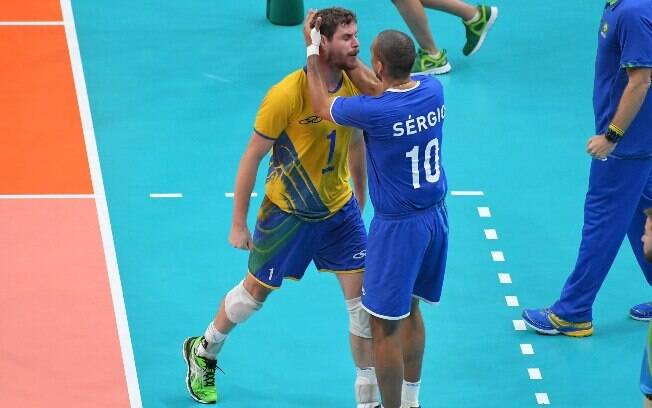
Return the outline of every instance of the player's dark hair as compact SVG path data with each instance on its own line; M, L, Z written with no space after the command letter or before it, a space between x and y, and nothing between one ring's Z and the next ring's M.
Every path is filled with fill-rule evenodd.
M378 34L376 41L376 45L375 52L377 57L383 64L388 76L394 79L401 79L409 76L416 56L415 46L413 40L403 32L395 30L385 30Z
M348 25L352 23L358 23L355 15L352 11L339 7L320 9L314 16L311 27L314 27L315 20L319 17L321 17L321 22L320 33L325 36L329 40L331 40L339 25Z
M646 209L645 208L644 212L646 215L648 217L652 218L652 207L650 207Z

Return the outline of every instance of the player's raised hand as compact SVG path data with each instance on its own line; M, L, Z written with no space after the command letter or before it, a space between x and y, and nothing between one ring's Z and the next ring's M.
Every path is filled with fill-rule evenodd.
M595 135L589 139L587 146L587 153L593 157L597 159L603 160L614 150L616 145L608 140L606 138L604 135Z
M252 240L250 232L246 225L244 226L239 226L233 225L231 231L229 235L229 243L234 247L239 249L248 250L253 249Z
M315 21L315 16L316 12L314 9L310 9L308 12L304 21L304 39L306 43L306 46L314 45L319 47L321 40L320 28L321 24L321 17L318 17Z

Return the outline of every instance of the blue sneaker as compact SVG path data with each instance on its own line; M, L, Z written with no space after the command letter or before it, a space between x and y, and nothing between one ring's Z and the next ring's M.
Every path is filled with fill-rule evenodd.
M573 337L585 337L593 334L592 321L576 323L566 321L555 315L549 308L543 309L527 309L521 314L527 326L541 334L554 335L561 334Z
M652 302L648 302L646 303L642 303L634 306L630 309L629 313L630 317L636 320L643 321L648 321L652 320Z

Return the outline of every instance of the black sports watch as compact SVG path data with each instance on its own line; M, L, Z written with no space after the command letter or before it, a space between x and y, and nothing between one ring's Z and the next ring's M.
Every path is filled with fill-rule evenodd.
M646 399L651 400L652 400L652 394L646 394L644 395Z
M610 128L608 128L604 135L606 139L610 142L614 144L617 144L623 136L619 134Z

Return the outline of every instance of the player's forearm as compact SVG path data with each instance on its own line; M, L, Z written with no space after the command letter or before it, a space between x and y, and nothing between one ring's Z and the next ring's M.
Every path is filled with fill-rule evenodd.
M348 163L355 194L361 210L363 209L366 201L367 180L366 175L366 167L365 146L363 141L359 141L350 146Z
M307 72L311 102L315 113L322 118L330 118L328 103L328 95L327 88L320 73L318 63L318 55L312 55L308 57L307 68Z
M258 167L260 160L253 157L250 153L246 152L240 162L236 179L236 183L234 195L234 206L232 222L233 226L246 226L249 205L253 188L255 184Z
M611 122L625 132L638 113L645 99L650 87L650 80L648 75L647 80L638 78L634 79L630 78L621 98L615 116Z
M351 70L347 70L347 74L354 84L363 94L367 95L378 96L384 91L382 88L382 84L371 69L370 69L358 58L357 67Z

